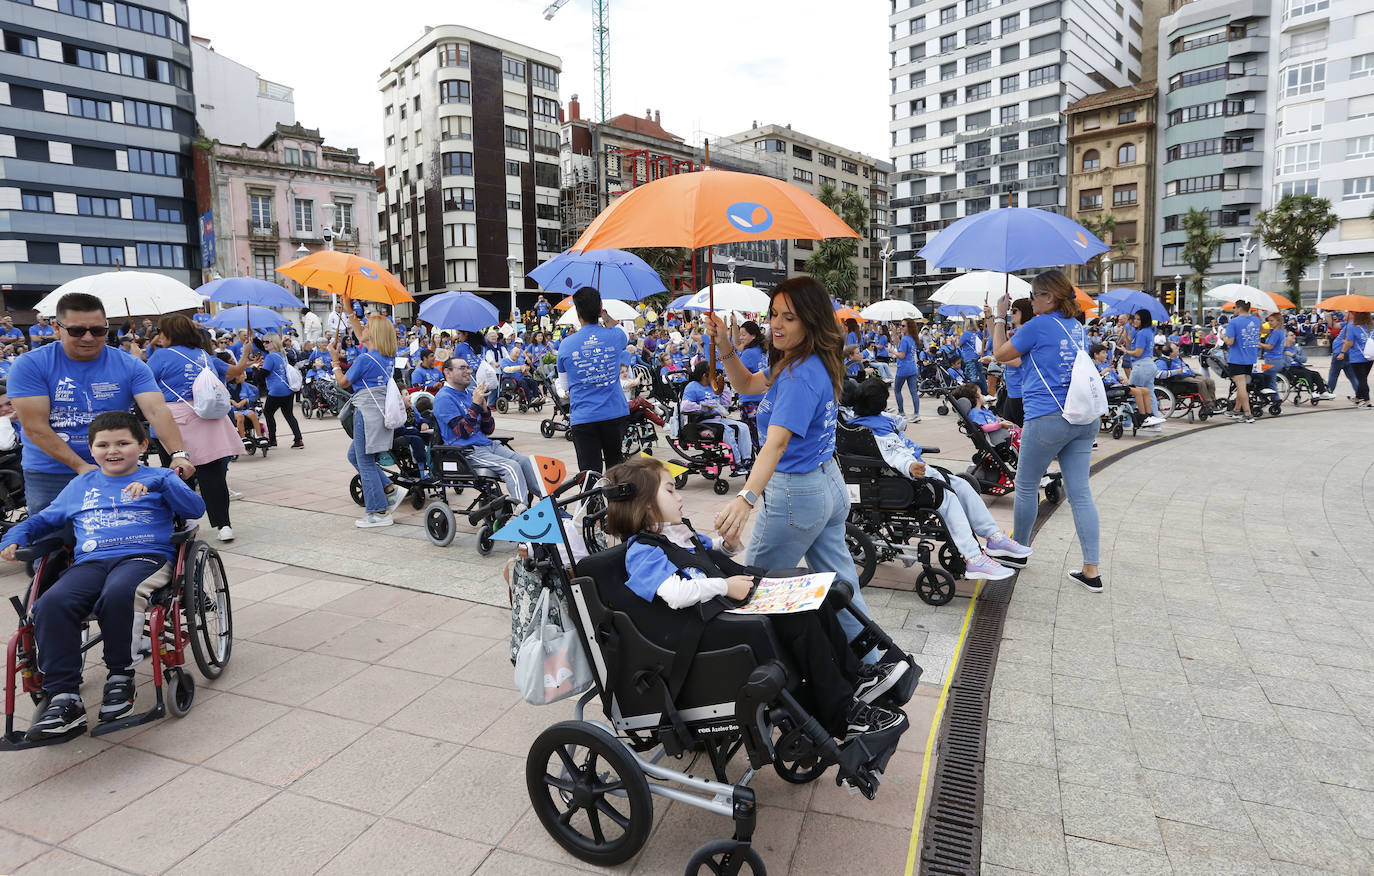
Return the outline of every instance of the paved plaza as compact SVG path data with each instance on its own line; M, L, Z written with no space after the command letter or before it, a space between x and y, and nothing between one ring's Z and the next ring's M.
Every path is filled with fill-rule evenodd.
M1365 594L1374 571L1374 529L1365 499L1374 478L1373 419L1364 412L1322 412L1204 430L1173 421L1163 433L1181 438L1102 440L1101 459L1143 444L1093 478L1103 519L1105 593L1094 596L1061 581L1079 559L1067 506L1050 517L1036 541L1036 559L1018 580L994 682L988 740L983 870L998 872L1370 872L1374 784L1374 610ZM201 684L191 715L103 738L7 755L0 773L0 872L552 873L591 870L552 844L528 808L523 757L536 733L571 714L571 704L528 707L512 687L506 586L501 575L510 547L481 558L466 524L448 549L430 545L408 503L388 530L357 532L342 433L333 421L308 421L307 449L241 459L231 467L231 485L248 495L232 506L238 541L223 550L234 594L235 654L223 678ZM829 775L811 786L787 786L766 769L756 782L762 807L755 843L773 873L901 873L907 867L928 733L970 603L965 598L931 609L904 589L912 573L887 565L866 594L876 616L926 669L909 711L912 724L874 802L840 792ZM730 834L727 820L656 797L654 834L622 872L675 874L698 845ZM966 465L970 444L928 406L912 434L955 468ZM570 443L539 438L534 415L501 417L500 428L526 450L572 459ZM688 515L704 528L721 499L698 477L686 490ZM7 564L0 593L18 593L23 575ZM87 701L98 698L102 672L88 672ZM1009 524L1011 501L998 499L992 513Z

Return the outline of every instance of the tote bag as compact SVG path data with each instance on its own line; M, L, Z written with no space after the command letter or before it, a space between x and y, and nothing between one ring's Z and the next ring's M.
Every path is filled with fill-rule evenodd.
M575 631L560 612L551 617L550 609L555 603L549 599L547 587L541 594L535 608L536 626L520 647L514 673L515 684L526 701L535 705L545 705L584 692L592 681L589 662Z
M303 384L303 377L300 371L294 366L287 362L283 355L284 371L284 381L288 387L293 393L301 391Z
M1064 405L1059 405L1056 397L1056 405L1060 407L1063 418L1073 425L1083 425L1097 421L1108 411L1104 384L1085 349L1074 340L1072 336L1057 319L1055 322L1077 348L1071 372L1071 377ZM1048 391L1049 385L1032 357L1030 361Z

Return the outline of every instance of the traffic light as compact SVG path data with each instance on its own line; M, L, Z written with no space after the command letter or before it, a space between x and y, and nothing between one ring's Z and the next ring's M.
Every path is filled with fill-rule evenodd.
M1172 306L1175 302L1175 294L1174 289L1166 287L1164 291L1165 301L1167 304Z

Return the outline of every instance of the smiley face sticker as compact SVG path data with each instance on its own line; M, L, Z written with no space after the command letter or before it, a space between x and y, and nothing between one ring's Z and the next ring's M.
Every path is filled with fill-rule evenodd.
M539 474L541 485L544 495L548 495L563 483L567 475L566 464L561 460L556 458L536 455L532 457Z

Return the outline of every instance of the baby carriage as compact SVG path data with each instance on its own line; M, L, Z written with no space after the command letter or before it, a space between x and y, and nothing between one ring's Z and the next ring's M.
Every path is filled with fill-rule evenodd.
M942 397L949 391L965 382L958 355L941 351L937 351L930 361L923 363L917 389L924 395ZM937 408L937 413L942 416L949 414L949 405L943 400Z
M541 420L540 427L540 434L547 439L552 439L557 432L562 432L566 440L571 441L572 437L570 431L570 402L567 396L559 393L553 376L546 373L541 373L540 380L553 409L553 416Z
M965 473L976 481L980 492L985 495L1002 496L1014 492L1016 468L1019 454L1013 445L1010 430L1002 429L992 432L984 432L981 425L970 418L971 404L967 399L954 397L947 391L942 394L942 406L950 406L959 418L958 429L974 443L975 451L971 464ZM1052 472L1043 477L1039 486L1044 489L1045 498L1055 504L1062 498L1062 473Z
M0 453L0 535L27 517L25 493L20 449Z
M698 411L683 413L680 397L674 404L668 419L668 443L688 470L677 476L675 486L680 489L686 485L690 474L698 474L713 482L713 490L718 495L724 495L731 489L726 476L732 473L735 465L734 455L724 439L724 426L719 423L707 422L708 414Z

